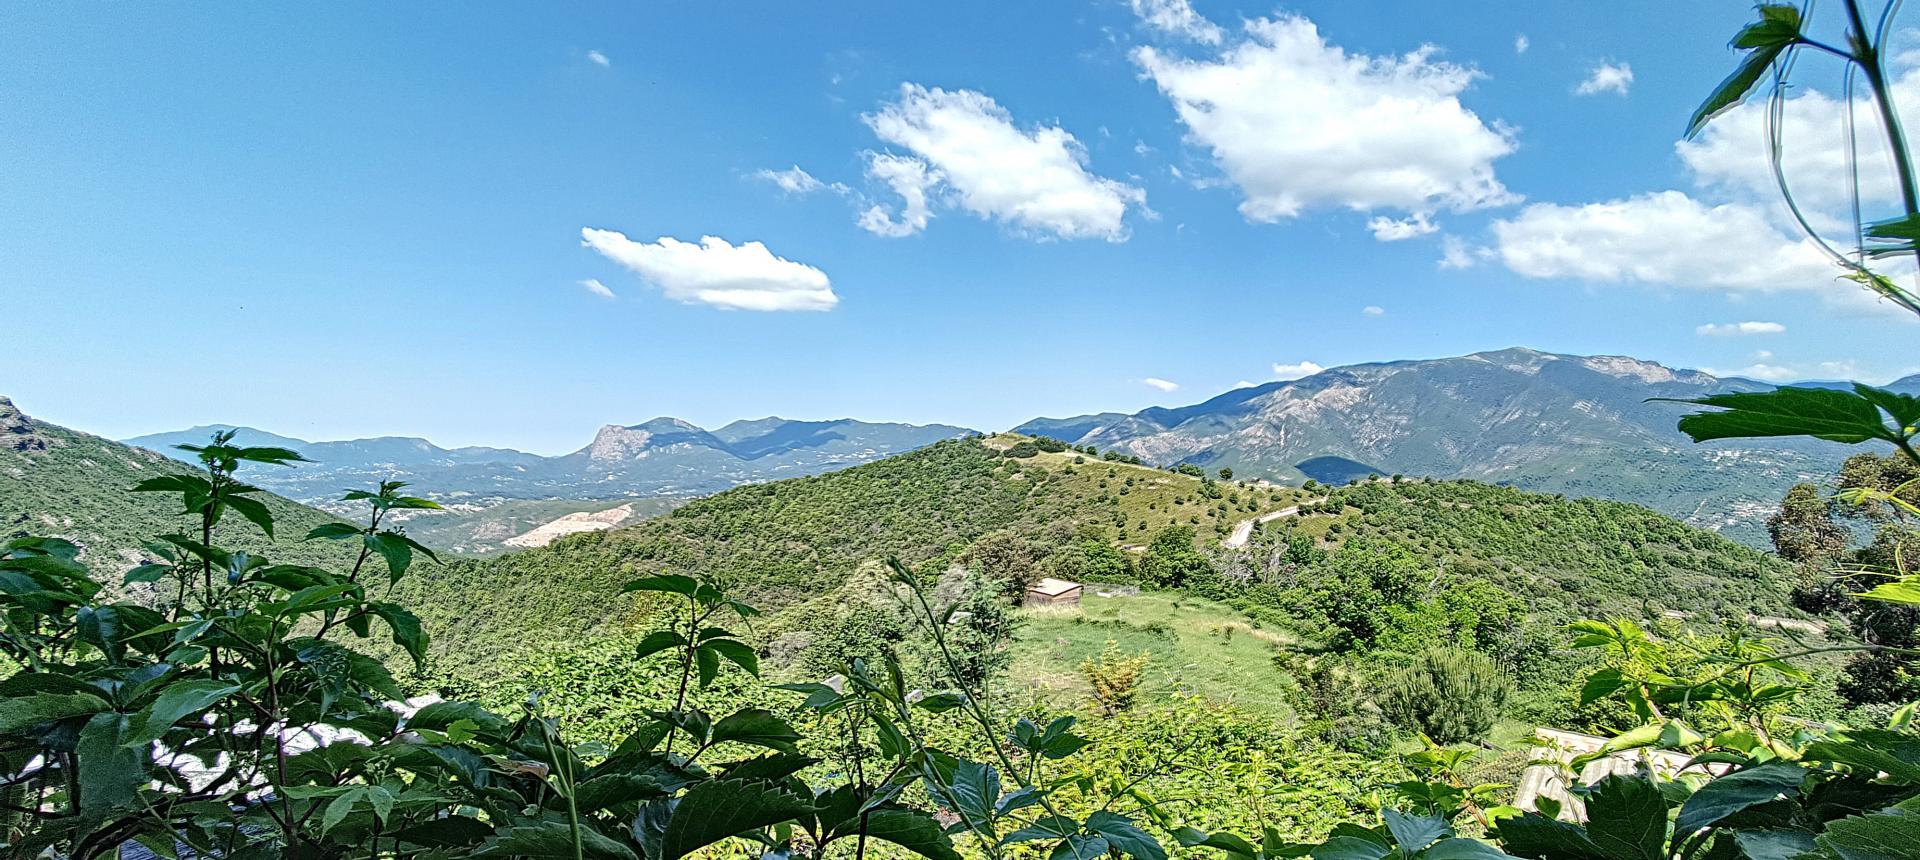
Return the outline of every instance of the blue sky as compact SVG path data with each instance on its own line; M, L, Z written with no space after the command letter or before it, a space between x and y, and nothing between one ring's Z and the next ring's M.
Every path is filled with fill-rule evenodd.
M0 10L0 297L7 343L0 388L32 415L115 437L218 420L314 439L397 433L554 453L580 447L598 426L672 414L708 426L766 414L1007 426L1035 416L1182 404L1312 366L1447 355L1518 345L1784 378L1891 378L1913 371L1914 324L1869 305L1811 259L1756 176L1757 126L1736 114L1690 149L1674 146L1692 108L1734 63L1725 41L1751 13L1748 3L1303 3L1278 7L1207 0L1053 0L1026 4L542 4L124 7L11 4ZM1801 108L1806 176L1831 175L1833 89L1812 61Z

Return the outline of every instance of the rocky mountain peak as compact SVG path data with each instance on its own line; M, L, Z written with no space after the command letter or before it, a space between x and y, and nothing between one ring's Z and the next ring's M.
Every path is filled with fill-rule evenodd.
M33 422L15 407L9 398L0 395L0 446L21 452L44 451L49 447L49 439L37 431Z

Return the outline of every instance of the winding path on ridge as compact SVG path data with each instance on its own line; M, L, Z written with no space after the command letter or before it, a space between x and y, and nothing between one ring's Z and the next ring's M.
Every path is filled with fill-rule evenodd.
M1254 527L1259 524L1298 514L1301 505L1297 504L1286 508L1264 514L1239 522L1234 528L1230 535L1222 540L1222 546L1229 548L1240 548L1245 546L1250 539ZM1326 501L1325 496L1301 504L1312 504Z

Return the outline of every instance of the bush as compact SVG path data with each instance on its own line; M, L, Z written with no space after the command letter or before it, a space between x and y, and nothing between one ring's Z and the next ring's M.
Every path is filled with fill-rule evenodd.
M1007 449L1005 456L1013 458L1024 459L1036 456L1040 450L1034 442L1022 441Z
M1389 717L1404 728L1421 732L1441 745L1483 740L1513 693L1513 683L1491 659L1475 652L1449 648L1434 648L1417 655L1412 664L1389 675L1384 685L1383 707Z

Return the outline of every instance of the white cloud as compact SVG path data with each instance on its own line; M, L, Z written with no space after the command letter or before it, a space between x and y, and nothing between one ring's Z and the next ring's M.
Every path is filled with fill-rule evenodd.
M1859 376L1857 362L1848 360L1822 362L1818 365L1821 375L1833 378L1845 378L1850 379Z
M1189 0L1130 0L1131 10L1144 23L1158 31L1205 44L1214 45L1220 44L1224 38L1224 31L1217 25L1198 14L1191 6Z
M1763 292L1802 289L1835 289L1836 270L1809 240L1790 238L1773 227L1757 208L1740 204L1706 205L1679 191L1666 191L1610 201L1574 206L1542 203L1528 206L1515 217L1494 222L1498 257L1514 272L1528 278L1572 278L1597 283L1642 283L1690 289Z
M1163 392L1172 392L1176 390L1180 387L1178 383L1160 378L1151 377L1140 380L1141 383L1159 390Z
M1593 95L1601 93L1610 92L1623 96L1627 95L1634 78L1630 65L1624 62L1619 63L1601 62L1590 71L1587 78L1575 87L1575 93L1582 95Z
M1206 61L1178 58L1147 46L1134 50L1134 60L1172 103L1192 142L1208 148L1221 169L1245 196L1239 211L1253 222L1271 222L1298 216L1307 209L1329 206L1421 212L1474 209L1517 201L1494 175L1493 162L1515 150L1511 131L1498 123L1491 126L1461 104L1458 96L1480 75L1474 69L1433 59L1437 49L1426 45L1398 57L1352 54L1326 41L1308 18L1293 16L1247 22L1247 38Z
M1469 268L1475 265L1478 261L1464 240L1456 236L1445 236L1442 241L1442 256L1437 264L1440 269L1456 270Z
M1853 184L1848 165L1846 130L1848 106L1845 101L1816 90L1801 90L1784 102L1778 127L1783 168L1795 196L1804 206L1845 217ZM1767 99L1758 97L1717 115L1694 140L1677 141L1675 151L1703 185L1772 201L1779 195L1767 144ZM1852 111L1856 138L1863 143L1857 157L1861 202L1870 205L1887 204L1898 200L1898 189L1886 152L1877 112L1869 97L1856 98ZM1920 69L1901 75L1892 86L1896 104L1920 104Z
M1385 242L1398 241L1431 234L1440 228L1431 222L1429 213L1416 213L1405 219L1395 219L1385 216L1379 216L1369 219L1367 226L1376 240Z
M605 54L598 50L589 50L586 55L587 59L593 63L604 68L610 67L611 63L609 58Z
M1761 363L1756 363L1745 367L1729 370L1705 370L1709 374L1722 378L1736 376L1771 382L1778 382L1801 378L1802 374L1791 367Z
M1768 350L1756 350L1751 355L1752 360L1763 362L1772 360L1774 353Z
M597 279L587 279L576 282L592 294L603 298L610 299L617 298L612 290Z
M1516 54L1525 54L1529 49L1531 44L1529 39L1524 33L1516 35L1514 42L1514 49Z
M999 220L1036 235L1069 239L1096 238L1122 242L1128 235L1123 220L1130 208L1145 209L1145 192L1137 187L1095 175L1086 170L1086 149L1062 127L1041 125L1026 131L1014 125L1011 115L991 98L976 91L933 89L903 83L899 100L863 118L881 140L910 151L913 158L885 153L870 158L870 172L880 171L881 159L892 159L884 169L892 172L878 178L901 190L895 180L906 176L923 196L937 186L950 192L944 199L983 218ZM910 234L925 226L925 206L916 220L913 196L906 196L906 211L897 219L882 209L862 215L862 224L889 224ZM910 169L898 161L916 161L919 167Z
M1313 375L1322 372L1325 368L1311 361L1303 361L1289 364L1279 363L1274 363L1271 369L1276 380L1293 380Z
M719 237L704 236L697 245L665 236L652 243L637 242L616 231L582 228L583 245L639 275L671 299L687 303L704 303L721 309L767 311L829 310L839 303L826 274L819 269L775 256L761 242L747 242L736 246Z
M903 201L898 215L889 212L886 207L876 204L864 211L858 219L859 226L878 235L890 237L910 236L924 231L931 216L929 193L941 180L923 160L886 153L868 153L867 175L872 179L887 184Z
M753 177L759 180L772 183L786 193L797 195L804 195L828 189L844 194L851 190L839 183L824 183L797 165L787 169L778 171L764 169L754 172Z
M1385 309L1379 306L1370 306L1363 307L1361 312L1365 315L1372 316L1380 316L1386 313Z
M1784 333L1786 329L1784 325L1775 322L1753 321L1721 324L1704 324L1696 327L1696 334L1703 336L1740 336L1763 335Z

